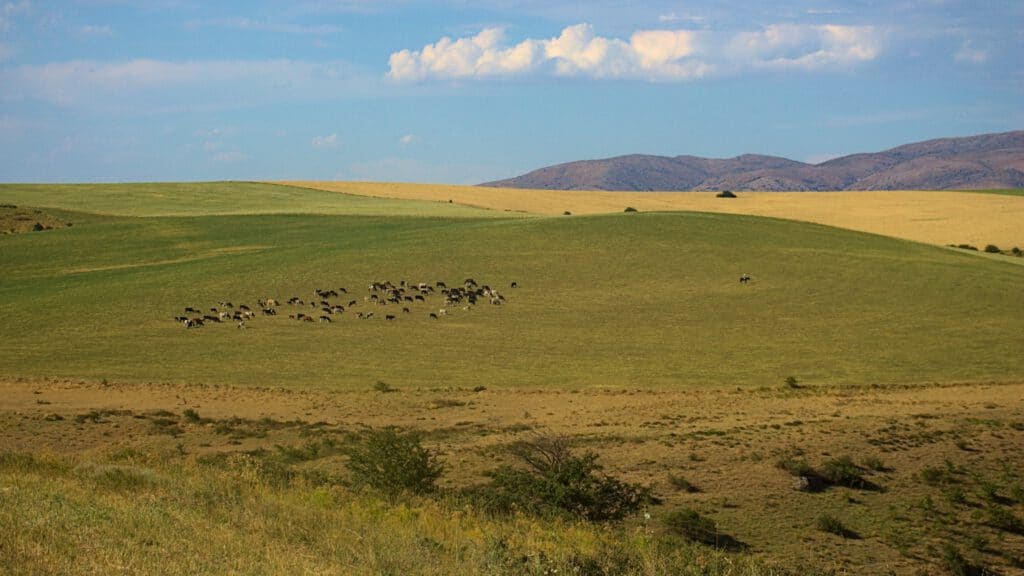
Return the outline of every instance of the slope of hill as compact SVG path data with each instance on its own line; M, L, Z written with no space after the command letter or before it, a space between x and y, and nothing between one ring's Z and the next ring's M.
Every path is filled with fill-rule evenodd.
M878 190L920 189L924 190L1011 188L1024 188L1024 130L1006 133L939 139L904 145L881 152L849 155L814 165L772 156L744 155L729 159L710 159L691 156L668 157L645 155L630 155L598 160L579 161L542 168L518 177L483 184L483 186L539 189L648 191L659 190L763 190L767 191Z

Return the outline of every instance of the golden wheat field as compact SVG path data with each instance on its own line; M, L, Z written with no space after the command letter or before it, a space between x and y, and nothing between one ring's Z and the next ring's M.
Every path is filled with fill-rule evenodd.
M544 215L612 213L622 211L628 206L644 211L693 211L755 215L811 222L938 245L970 244L980 248L991 243L1003 249L1024 245L1024 196L938 191L776 192L740 192L737 199L720 199L710 192L635 192L529 190L462 186L384 183L296 181L283 184L314 189L375 197L460 203L488 209Z

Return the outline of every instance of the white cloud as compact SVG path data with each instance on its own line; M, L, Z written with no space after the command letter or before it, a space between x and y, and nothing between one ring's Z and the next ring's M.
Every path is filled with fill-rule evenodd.
M81 36L90 37L109 37L113 35L113 30L110 26L104 25L84 25L79 28L78 31Z
M868 26L814 25L773 25L756 32L746 32L736 35L727 47L728 54L738 65L757 68L798 69L810 70L847 65L872 60L881 52L881 34L876 28Z
M259 60L175 61L138 59L123 61L78 60L0 69L0 101L7 99L43 100L57 105L154 113L163 110L207 110L280 100L307 101L373 91L378 83L376 79L360 78L346 63L285 60Z
M317 149L332 148L338 146L338 134L334 133L324 136L314 136L311 141L311 146Z
M694 52L694 32L678 30L637 31L628 41L597 36L589 24L580 24L564 28L558 37L544 40L528 39L509 47L503 44L504 32L501 28L486 28L474 37L453 40L446 37L417 51L405 50L391 54L389 77L400 82L430 78L507 77L542 71L561 76L583 76L601 78L643 78L651 80L677 80L698 77L708 70L705 64L689 58Z
M0 32L8 30L11 26L15 16L26 14L31 11L32 7L31 3L26 0L22 0L17 2L6 2L0 5Z
M971 64L981 64L987 62L990 56L988 51L976 48L970 40L965 40L962 44L959 50L955 53L954 58L957 62Z
M344 29L334 25L307 25L255 20L244 17L201 21L197 20L188 22L186 26L190 28L201 28L206 27L229 28L248 31L314 36L330 35L339 33Z
M213 157L213 162L227 164L244 162L249 159L248 155L236 150L232 150L217 154Z
M399 142L400 146L408 146L413 144L419 141L419 138L415 135L411 134L407 134L400 137Z
M758 31L741 32L733 35L690 30L638 30L627 39L598 36L590 24L577 24L563 29L557 37L546 39L527 39L511 46L503 42L505 32L499 28L486 28L474 37L453 39L446 37L419 50L402 50L391 55L389 77L396 81L524 76L529 74L598 78L621 78L651 81L684 81L703 77L717 71L740 71L752 69L788 69L811 70L849 66L875 59L881 53L881 31L869 26L815 25L773 25ZM672 14L661 17L667 21L686 18Z

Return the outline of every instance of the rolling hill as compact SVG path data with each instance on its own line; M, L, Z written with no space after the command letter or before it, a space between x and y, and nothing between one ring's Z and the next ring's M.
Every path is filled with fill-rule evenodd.
M517 177L481 184L484 186L538 189L573 190L662 191L705 190L821 191L830 190L932 190L1018 188L1024 187L1024 130L968 137L938 139L904 145L881 152L848 155L818 164L809 164L778 157L748 154L728 159L712 159L685 155L670 157L634 154L605 159L579 161L542 168Z

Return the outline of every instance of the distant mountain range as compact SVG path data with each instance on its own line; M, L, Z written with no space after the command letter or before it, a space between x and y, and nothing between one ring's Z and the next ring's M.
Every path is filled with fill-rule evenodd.
M849 155L812 165L779 157L748 154L729 159L711 159L686 155L671 157L635 154L599 160L584 160L542 168L517 177L482 184L482 186L566 190L613 190L622 191L751 190L774 191L994 189L1005 188L1024 188L1024 130L959 138L944 138L904 145L881 152Z

